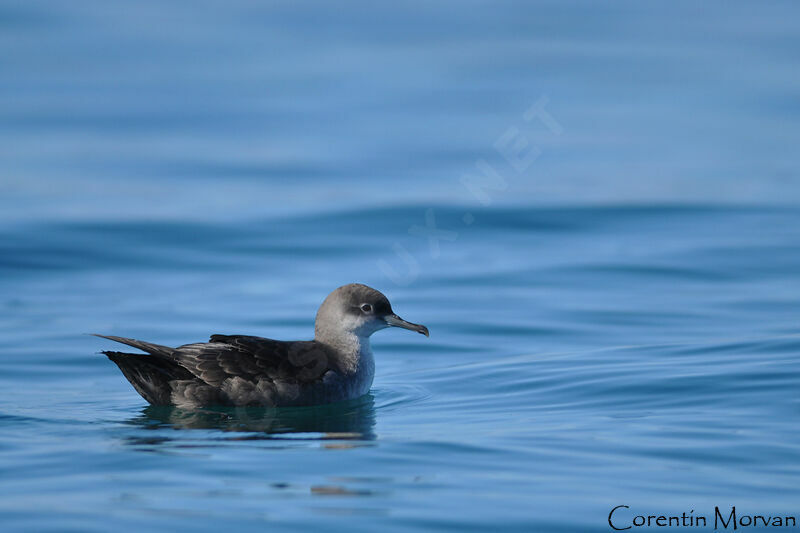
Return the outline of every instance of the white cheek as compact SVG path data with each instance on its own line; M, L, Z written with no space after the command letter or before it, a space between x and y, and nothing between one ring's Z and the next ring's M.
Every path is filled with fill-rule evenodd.
M387 326L385 322L374 317L370 316L362 316L358 317L353 317L352 327L351 331L360 337L367 337L378 330L383 329Z

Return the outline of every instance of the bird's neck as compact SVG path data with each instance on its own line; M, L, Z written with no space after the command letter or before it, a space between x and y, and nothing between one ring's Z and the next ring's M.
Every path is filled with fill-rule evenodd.
M337 367L341 373L348 375L359 373L366 366L374 367L369 337L347 332L338 332L334 334L317 331L315 340L327 347L335 361L333 366Z

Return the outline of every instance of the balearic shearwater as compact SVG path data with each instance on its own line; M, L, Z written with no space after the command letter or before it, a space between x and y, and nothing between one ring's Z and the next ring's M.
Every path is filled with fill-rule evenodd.
M153 405L173 405L186 408L216 405L251 406L308 406L356 398L367 393L373 381L375 365L369 339L374 332L392 326L408 329L429 336L426 326L406 322L395 314L388 299L380 292L363 284L349 284L336 289L324 300L316 315L314 341L281 341L246 335L212 335L208 343L195 343L172 348L138 340L113 336L96 335L143 350L147 355L104 351L143 398Z

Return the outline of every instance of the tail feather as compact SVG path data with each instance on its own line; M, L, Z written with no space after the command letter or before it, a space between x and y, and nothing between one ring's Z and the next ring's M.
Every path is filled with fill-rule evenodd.
M151 404L156 405L170 405L172 389L170 382L176 380L194 380L194 376L187 370L177 364L161 358L149 355L124 353L111 351L103 351L105 355L119 367L123 374L141 396ZM130 339L123 339L118 342L123 342ZM114 340L119 339L108 337Z
M141 350L152 355L165 357L169 357L174 351L174 349L169 347L135 339L107 335L93 334L92 335L128 345Z

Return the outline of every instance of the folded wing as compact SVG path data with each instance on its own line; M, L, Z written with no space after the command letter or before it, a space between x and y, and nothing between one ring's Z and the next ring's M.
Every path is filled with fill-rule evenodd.
M212 335L209 342L189 344L176 348L170 356L174 361L191 372L196 377L213 386L221 386L225 380L236 377L252 382L263 380L278 382L305 384L321 379L331 368L327 352L316 341L303 341L287 342L252 336L234 335Z

